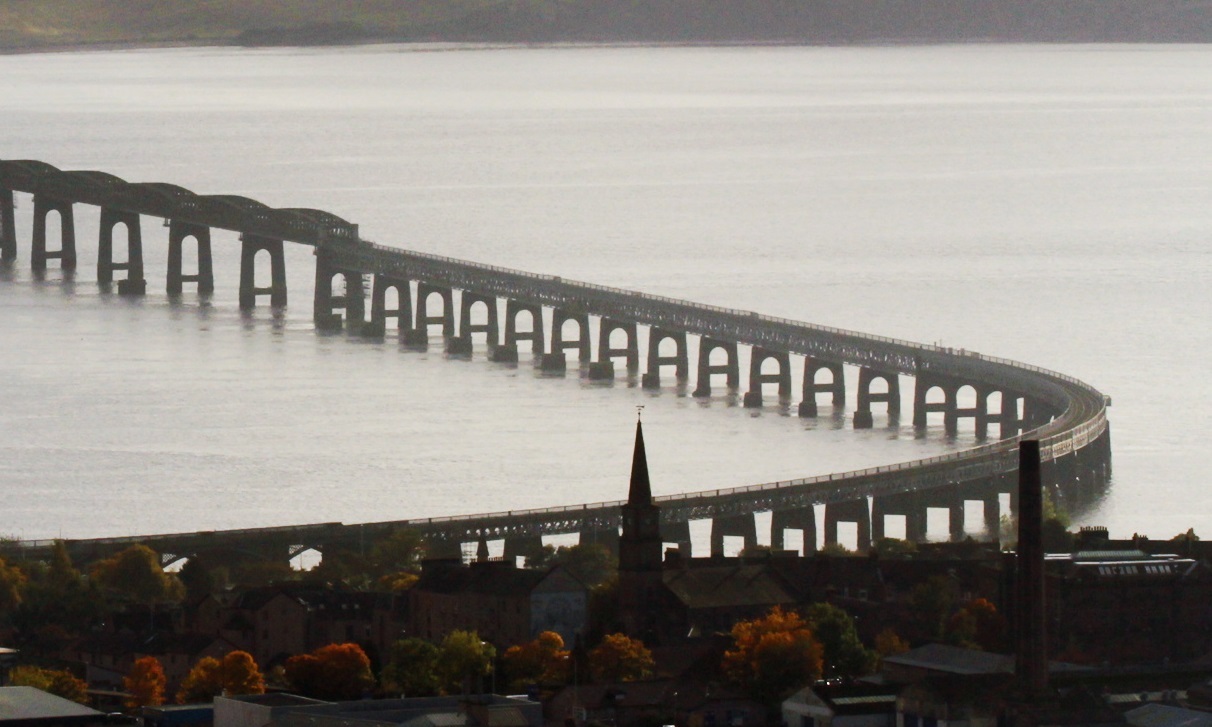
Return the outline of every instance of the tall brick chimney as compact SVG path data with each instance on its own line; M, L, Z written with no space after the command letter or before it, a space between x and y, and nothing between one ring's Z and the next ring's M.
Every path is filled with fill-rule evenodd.
M1021 442L1019 452L1019 492L1017 570L1015 581L1016 620L1016 674L1028 691L1038 694L1047 690L1048 680L1047 642L1046 635L1044 557L1042 538L1043 497L1042 492L1040 442L1033 440Z

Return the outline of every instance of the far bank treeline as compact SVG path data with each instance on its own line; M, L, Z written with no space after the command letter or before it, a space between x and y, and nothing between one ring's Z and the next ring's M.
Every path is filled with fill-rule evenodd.
M0 0L0 50L29 50L114 44L333 45L372 42L447 41L451 42L760 43L851 43L988 41L1029 42L1206 42L1212 39L1212 0L861 0L412 0L366 0L353 4L340 0L201 0L189 3L164 3L153 0Z

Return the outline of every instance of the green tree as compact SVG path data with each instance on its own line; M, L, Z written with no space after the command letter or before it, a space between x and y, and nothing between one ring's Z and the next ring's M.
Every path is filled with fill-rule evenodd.
M827 678L837 677L851 679L871 673L875 667L877 656L874 652L865 648L858 635L853 618L845 611L829 603L818 603L809 606L805 613L805 619L815 638L821 645L823 652L823 675Z
M930 639L943 640L945 636L947 621L952 613L959 598L958 587L947 576L936 575L916 585L911 592L909 600L910 608L924 634Z
M439 648L438 673L442 681L443 688L449 693L460 691L467 694L472 690L477 679L487 676L492 673L496 652L493 646L481 640L477 632L471 631L455 630L446 635Z
M412 636L395 642L390 648L387 665L383 668L380 681L383 692L411 697L431 696L438 694L441 687L441 681L438 675L439 648L429 642Z
M729 679L759 701L771 704L782 698L792 690L809 684L821 676L823 669L823 650L806 621L796 613L783 610L776 606L765 617L737 622L732 629L733 647L724 653L722 668Z
M872 548L879 558L884 559L905 559L913 557L917 552L917 545L912 541L894 538L880 538L873 543Z
M213 592L216 583L213 573L197 558L189 558L179 570L178 577L184 587L187 600L195 603Z
M547 568L557 566L563 566L576 578L591 588L601 584L615 576L618 568L618 558L604 545L597 543L586 543L560 547L554 550L551 546L544 546L544 554L535 560L527 559L527 567Z
M28 579L26 575L19 567L7 565L4 560L0 557L0 615L9 616L21 605L23 598L23 592Z
M818 555L825 556L851 556L855 554L840 543L830 543L825 545L818 551Z
M180 601L184 596L184 587L176 577L163 571L157 553L145 545L136 544L95 565L91 574L102 586L127 595L136 602L150 606L159 603Z
M601 683L638 681L652 676L655 665L651 652L640 640L631 638L621 633L608 634L598 645L589 651L588 660L591 674L595 682Z
M414 530L404 528L394 530L391 534L377 542L373 547L370 560L373 569L372 574L376 577L397 573L416 573L425 554L425 547L423 537Z
M48 582L61 588L73 586L79 584L82 578L80 571L76 569L70 557L66 544L63 540L54 540L47 578Z
M84 681L75 677L72 673L65 670L47 669L27 665L15 667L9 674L9 686L28 686L83 704L88 704L87 685Z

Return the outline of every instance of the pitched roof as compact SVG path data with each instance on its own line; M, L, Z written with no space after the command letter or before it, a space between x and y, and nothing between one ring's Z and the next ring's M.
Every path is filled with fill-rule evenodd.
M796 602L795 597L776 574L763 565L723 565L712 567L698 567L686 569L671 569L664 572L664 583L678 599L691 608L716 608L746 606L766 606Z
M44 720L79 720L103 716L101 712L77 703L28 686L17 686L13 687L0 687L0 723L9 721Z

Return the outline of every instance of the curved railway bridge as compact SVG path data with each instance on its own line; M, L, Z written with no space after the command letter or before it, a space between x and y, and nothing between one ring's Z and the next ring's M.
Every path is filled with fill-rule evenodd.
M689 548L689 521L711 520L711 552L722 552L726 535L752 545L757 537L754 513L771 512L771 543L781 548L787 530L802 530L805 554L814 548L820 527L826 543L837 542L839 523L854 523L860 550L883 535L887 515L903 515L908 539L925 539L928 508L948 509L951 537L963 537L967 501L983 501L985 527L996 533L1002 494L1013 496L1019 438L1040 440L1046 485L1059 497L1080 501L1101 491L1110 475L1109 398L1073 377L1008 360L482 264L373 244L360 238L357 226L323 210L270 208L246 197L197 194L167 183L130 183L100 171L64 171L38 161L0 161L0 260L12 266L19 256L13 193L32 195L31 266L37 275L53 262L66 271L77 268L74 204L99 206L97 281L121 295L146 295L140 218L163 218L169 230L164 289L169 296L213 293L211 229L239 232L241 249L239 303L251 309L265 296L274 307L287 304L283 248L286 242L313 246L316 254L315 327L373 337L397 336L406 346L427 347L436 328L449 355L471 356L474 341L483 341L492 361L515 362L526 347L535 365L552 373L564 372L570 351L589 379L610 380L620 366L650 389L670 380L708 397L721 378L732 391L747 383L744 406L761 407L772 388L782 406L797 401L800 417L816 417L822 395L838 411L847 401L845 367L856 368L852 426L857 429L898 421L905 400L915 427L941 416L946 432L973 431L980 446L938 457L824 476L659 497L665 541ZM356 548L400 527L423 533L431 553L453 555L469 544L504 539L506 555L525 555L540 547L543 534L579 533L582 539L613 544L618 538L619 501L518 511L349 525L338 523L67 541L77 562L90 562L139 541L161 552L165 564L205 553L288 559L307 549ZM30 557L44 555L51 541L29 541L19 544ZM196 250L196 270L182 268L186 245ZM59 240L48 239L47 218L59 216ZM697 361L690 361L690 338L698 338ZM748 370L742 371L742 349L748 349Z

